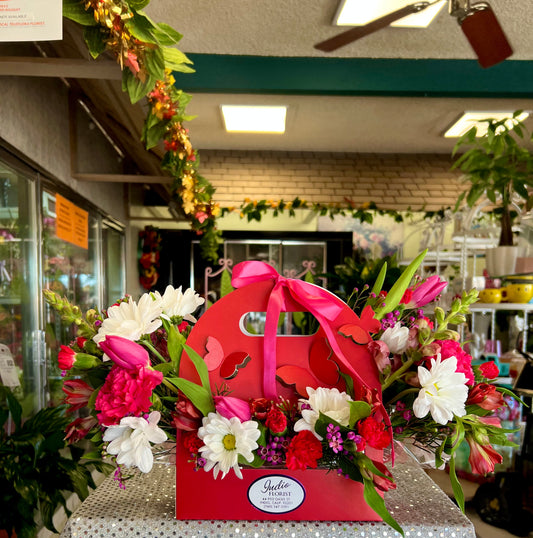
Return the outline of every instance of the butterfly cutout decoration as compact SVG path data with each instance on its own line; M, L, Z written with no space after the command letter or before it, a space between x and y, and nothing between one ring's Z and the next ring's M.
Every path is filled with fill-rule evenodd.
M380 321L374 318L374 312L370 306L366 306L361 314L361 315L356 323L343 325L339 329L339 333L346 337L351 338L356 344L367 344L372 340L371 333L376 333L381 329L381 325Z
M209 371L214 371L220 368L220 373L221 377L228 380L233 378L237 375L240 368L244 368L251 358L246 352L239 351L230 353L226 356L220 343L215 337L209 336L207 339L206 346L207 354L203 357Z

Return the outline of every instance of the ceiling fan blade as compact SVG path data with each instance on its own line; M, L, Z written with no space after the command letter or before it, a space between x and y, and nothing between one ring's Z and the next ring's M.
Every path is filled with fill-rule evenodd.
M409 15L422 11L434 2L417 2L406 6L372 21L365 25L352 28L327 40L314 45L314 48L326 52L330 52L386 27L397 20Z

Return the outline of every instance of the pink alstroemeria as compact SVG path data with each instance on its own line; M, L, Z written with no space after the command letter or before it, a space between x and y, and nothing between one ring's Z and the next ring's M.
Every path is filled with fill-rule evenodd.
M66 434L64 439L71 443L75 443L86 437L93 427L97 425L98 421L94 417L88 416L89 417L79 418L76 419L66 427Z
M87 406L88 401L94 390L94 389L81 379L70 379L64 381L62 389L66 395L65 402L70 406L67 411L70 413Z
M470 391L466 404L466 405L470 405L474 404L488 411L493 411L505 405L502 393L496 390L496 386L485 383L478 383Z
M148 351L143 347L135 342L119 336L113 335L107 335L103 341L98 344L106 355L118 366L125 369L132 369L141 366L145 367L149 366L150 362Z
M131 51L128 50L127 55L128 56L124 59L124 63L128 68L129 66L130 71L135 75L140 71L140 68L136 54Z
M433 301L444 289L447 285L447 281L442 281L438 275L433 275L422 282L414 288L409 306L410 307L421 307Z
M470 449L470 454L468 460L474 474L478 474L483 476L494 471L495 465L502 463L503 459L502 455L497 452L491 445L487 433L475 432L474 435L468 433L465 438L469 445ZM500 427L500 420L496 417L479 417L480 421L488 425Z
M235 417L239 418L242 423L251 419L251 412L250 405L248 402L238 398L227 396L215 396L214 399L216 411L222 416L228 419Z

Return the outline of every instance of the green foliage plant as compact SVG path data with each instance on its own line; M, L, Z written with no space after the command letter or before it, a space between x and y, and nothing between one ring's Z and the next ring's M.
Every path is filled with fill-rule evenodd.
M515 203L527 209L531 208L532 199L528 190L533 187L533 154L528 146L531 141L531 136L522 122L518 118L522 111L515 111L511 120L507 119L503 120L487 119L482 121L487 123L487 131L485 135L476 138L478 128L474 127L458 139L451 156L468 147L457 159L451 168L463 171L465 183L470 187L459 196L455 209L459 209L465 199L468 207L473 207L484 194L494 206L494 213L500 222L501 232L499 246L513 246L512 224L517 212L512 209Z
M58 532L53 523L53 517L57 509L62 506L69 517L70 513L66 503L69 496L75 492L82 501L89 495L89 488L97 487L90 472L95 469L104 472L111 467L100 460L84 459L84 448L67 444L64 438L66 426L73 420L66 415L64 406L44 408L24 421L21 406L9 388L0 385L0 528L20 538L31 538L37 533L40 521L49 531Z

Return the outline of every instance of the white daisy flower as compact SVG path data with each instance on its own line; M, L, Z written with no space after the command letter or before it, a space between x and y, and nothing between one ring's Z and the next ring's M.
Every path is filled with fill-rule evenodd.
M177 316L196 323L196 319L191 314L200 306L205 303L205 299L199 296L192 288L189 288L182 294L182 286L176 289L169 285L168 285L163 295L156 291L154 295L161 300L163 315L168 318L175 317Z
M429 370L422 366L418 366L418 376L421 387L419 394L413 405L413 410L416 417L423 418L430 412L434 421L445 426L455 416L460 417L466 415L465 404L468 394L467 380L464 374L456 371L457 365L457 358L452 356L442 361L439 353L436 360L431 358L431 366Z
M228 419L217 413L210 412L208 416L203 418L203 424L198 431L198 436L205 444L198 450L207 461L203 469L207 472L212 469L215 480L221 470L223 479L231 468L238 477L242 479L242 474L238 462L239 455L243 457L246 461L251 462L254 457L253 450L258 448L257 440L260 436L257 422L251 420L242 422L236 417Z
M303 406L301 410L302 418L298 420L294 426L294 431L310 430L320 441L323 438L315 432L314 427L320 413L322 413L344 426L348 426L350 415L350 407L349 402L353 399L345 392L341 392L336 388L328 389L330 388L318 387L316 390L307 386L307 392L309 396L309 400L299 400Z
M157 444L163 443L167 438L166 433L156 425L160 419L160 413L156 411L149 413L148 419L141 417L126 417L121 419L120 424L107 427L102 440L109 443L106 450L109 454L117 455L116 463L128 467L137 466L141 472L146 473L151 471L153 464L153 455L150 443Z
M398 323L393 326L395 327L390 327L385 330L380 338L380 340L386 343L389 349L392 354L400 354L404 352L407 346L408 341L409 337L409 328Z
M155 299L149 294L143 294L138 303L131 299L110 307L107 312L108 316L103 322L93 340L97 343L102 342L107 335L116 335L133 341L137 341L144 335L150 334L159 328L162 323L160 317L162 312L161 297Z

